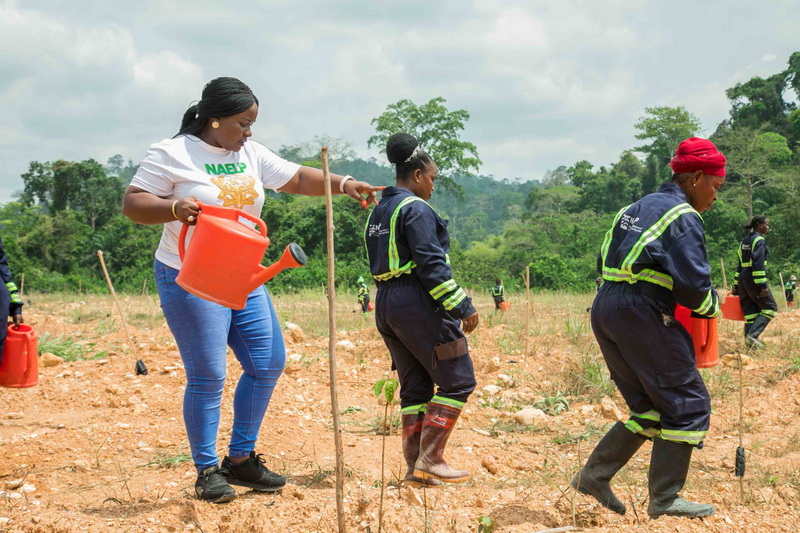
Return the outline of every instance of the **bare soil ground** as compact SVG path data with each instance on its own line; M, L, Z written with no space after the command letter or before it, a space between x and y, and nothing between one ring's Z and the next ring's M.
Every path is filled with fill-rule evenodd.
M538 296L525 340L523 304L519 299L505 316L492 316L488 298L479 306L484 322L470 339L479 385L451 439L447 454L452 465L470 470L472 477L466 484L425 491L399 487L397 480L404 470L399 433L382 436L384 408L372 394L372 385L389 372L388 354L369 317L353 312L349 302L340 304L338 338L353 344L338 348L339 410L342 414L345 472L345 510L348 531L378 532L381 484L384 488L382 530L389 532L478 532L480 517L489 517L496 532L523 533L574 525L586 531L798 531L800 474L800 312L781 313L763 336L769 348L755 355L744 371L744 440L749 466L741 488L733 471L739 424L739 370L724 363L704 372L714 402L712 425L705 448L695 453L685 497L715 504L718 514L702 520L667 518L652 521L646 516L649 443L615 479L614 488L630 509L621 517L567 488L571 477L616 416L611 401L625 414L625 405L610 385L587 320L591 296ZM267 495L237 488L238 499L223 505L206 504L193 498L194 475L181 416L184 376L178 353L155 300L147 296L123 298L123 304L139 353L151 372L146 376L134 376L134 358L109 297L51 295L32 299L25 316L43 338L41 344L77 360L41 369L39 385L24 389L0 389L0 531L194 531L217 532L259 531L336 532L335 464L323 301L286 297L275 299L281 319L301 325L303 337L286 334L288 362L266 415L257 451L266 455L267 465L291 480L282 492ZM239 366L230 354L219 441L221 456L230 433L232 394ZM740 323L721 322L720 355L741 353ZM514 413L534 405L546 413L529 426L514 422ZM497 384L495 393L480 389ZM380 466L385 444L385 472Z

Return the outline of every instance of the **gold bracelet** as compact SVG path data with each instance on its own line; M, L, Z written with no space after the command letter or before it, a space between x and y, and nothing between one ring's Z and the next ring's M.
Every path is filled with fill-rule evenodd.
M176 213L175 211L175 207L178 202L177 200L173 202L171 209L173 215L176 220L179 220L179 218Z

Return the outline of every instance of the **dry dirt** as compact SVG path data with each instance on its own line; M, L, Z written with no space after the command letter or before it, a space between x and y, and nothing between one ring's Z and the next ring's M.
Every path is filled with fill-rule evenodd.
M452 436L447 454L452 465L470 470L473 479L463 485L425 491L398 487L396 480L404 468L399 434L376 435L384 409L371 393L372 385L389 371L388 352L369 321L343 310L352 327L338 335L354 347L337 349L340 405L345 466L344 501L347 531L378 532L383 444L386 458L382 527L387 532L477 532L480 517L490 517L497 533L522 533L576 525L586 531L797 531L800 515L797 508L800 477L800 371L790 361L800 326L798 311L780 314L764 337L773 347L757 356L745 372L745 445L748 450L748 469L742 492L733 472L739 417L738 371L721 364L708 372L714 412L706 447L695 454L685 497L715 504L718 514L705 519L647 518L646 474L651 445L647 444L613 484L630 509L624 518L567 489L569 478L614 418L600 401L567 395L570 408L526 428L512 423L514 411L566 389L571 362L582 352L596 351L585 322L588 296L557 308L537 302L527 358L519 332L523 319L519 308L491 325L487 319L471 340L479 387L497 383L502 389L494 396L475 394ZM75 317L75 306L113 311L107 298L88 303L32 302L25 317L40 333L92 340L91 350L108 352L100 357L40 369L39 385L24 389L0 389L0 454L0 531L245 531L336 532L335 466L326 338L306 332L304 340L287 338L288 362L265 419L257 450L265 455L268 466L290 478L285 490L270 496L237 488L238 499L222 506L200 502L193 497L194 470L190 461L181 415L183 376L179 355L157 307L130 329L150 375L134 376L134 360L122 329L102 312ZM229 355L229 383L225 393L218 447L222 456L229 433L234 377L238 375L236 360ZM737 353L738 324L723 327L721 353ZM287 310L282 317L304 324ZM610 397L626 412L617 393ZM495 462L494 474L482 464Z

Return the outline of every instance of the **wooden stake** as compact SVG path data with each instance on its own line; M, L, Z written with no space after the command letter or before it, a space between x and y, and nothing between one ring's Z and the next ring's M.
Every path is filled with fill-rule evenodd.
M134 343L129 333L126 323L125 318L118 300L111 280L105 264L102 250L98 250L97 253L104 275L106 281L117 308L119 314L123 325L123 328L125 332L133 353L136 358L136 371L140 368L146 368L138 355L138 352ZM142 372L134 372L139 374Z
M23 272L20 279L19 295L21 298L24 294L24 287L25 277L25 273Z
M338 527L339 533L345 533L346 529L345 523L343 497L344 468L339 416L337 381L336 338L335 303L335 263L334 232L331 181L328 165L328 147L322 147L321 155L323 176L325 185L327 240L328 284L329 345L329 363L330 385L336 459L336 502Z
M725 271L724 262L722 258L720 258L721 269L723 278L723 285L726 292L728 291L728 285Z
M524 334L525 344L525 358L528 354L529 332L529 322L530 300L530 267L531 266L527 265L525 275L526 298L525 305L525 330Z
M781 285L781 293L783 294L784 308L788 310L788 302L786 298L785 286L784 281L782 275L783 274L779 272L779 276Z
M743 391L744 387L743 370L744 364L740 353L739 358L739 425L738 429L739 437L739 447L744 451L743 438L744 429L743 426ZM743 481L743 474L742 476L738 476L740 492L740 501L741 505L745 505L745 499Z

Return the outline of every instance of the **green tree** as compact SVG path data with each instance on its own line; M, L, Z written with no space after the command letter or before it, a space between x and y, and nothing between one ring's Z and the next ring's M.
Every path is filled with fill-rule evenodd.
M646 115L640 118L634 126L639 132L635 137L640 140L649 141L648 143L633 149L640 152L656 157L661 175L665 180L669 173L668 163L673 156L680 142L697 134L701 126L700 120L694 115L681 106L677 107L651 107L645 108Z
M409 100L404 99L388 106L385 112L371 121L377 133L369 138L367 146L379 146L384 152L386 142L391 135L401 132L409 133L418 139L422 148L432 156L439 169L439 179L442 189L459 194L462 189L455 179L456 174L467 174L472 170L477 172L481 163L476 146L472 143L460 140L460 134L470 116L466 110L449 111L444 105L446 100L442 97L437 97L422 105L418 106Z
M786 134L788 130L787 114L794 108L794 104L785 102L783 95L786 88L786 74L782 72L768 78L754 77L746 82L738 84L726 91L726 95L731 102L731 123L734 128L744 128L757 129L769 125L770 129Z
M660 171L657 158L653 155L649 154L646 161L646 167L642 175L642 194L646 195L656 191L659 187L659 183L661 182L662 173Z
M756 189L762 187L770 180L781 174L781 170L791 161L792 153L787 144L786 138L776 133L748 128L725 128L715 134L715 140L727 157L726 170L728 175L729 189L735 190L737 194L732 195L731 201L738 203L746 208L748 217L752 218L754 211L754 196Z
M50 213L54 214L64 211L74 211L83 213L92 231L119 211L120 202L124 188L120 180L115 176L108 176L103 166L94 160L90 159L79 163L61 160L51 163L30 162L28 173L22 175L24 188L20 198L23 204L30 206L38 202Z
M328 149L328 156L329 166L337 162L356 159L356 155L353 144L341 137L337 138L326 135L316 135L312 140L299 143L296 145L282 146L276 153L283 158L296 163L317 168L321 168L321 148L325 145Z

